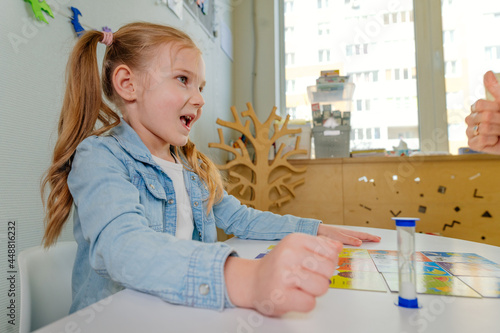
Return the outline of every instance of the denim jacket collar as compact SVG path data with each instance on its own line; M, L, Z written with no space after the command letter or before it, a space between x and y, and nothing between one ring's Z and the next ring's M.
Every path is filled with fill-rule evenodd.
M111 130L109 134L117 140L121 147L131 155L135 159L144 163L151 164L149 165L157 166L156 162L153 159L151 154L149 150L145 145L139 136L125 120L121 118L120 124L113 128Z

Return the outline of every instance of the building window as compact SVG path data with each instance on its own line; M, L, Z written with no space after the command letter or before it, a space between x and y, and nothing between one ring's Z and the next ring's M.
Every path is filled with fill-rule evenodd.
M285 56L285 66L290 66L295 64L295 53L286 53Z
M346 56L352 56L353 54L353 45L346 45Z
M327 8L329 4L329 0L317 0L317 5L318 9Z
M486 46L485 49L486 58L489 60L495 60L500 59L500 46Z
M323 22L318 24L318 35L322 36L326 36L330 35L330 24L326 22Z
M371 128L367 128L366 131L366 139L371 140L372 138L372 130Z
M457 76L458 74L457 61L453 60L449 61L445 61L445 77L453 76Z
M292 119L296 119L297 108L295 107L287 107L286 109L286 113L291 116L289 117Z
M318 61L321 62L329 62L330 60L330 50L326 49L323 49L318 51Z
M362 102L364 101L360 100L356 100L357 111L361 111L362 109Z
M455 31L453 30L445 30L447 31L443 31L443 44L453 44L455 41Z
M286 88L285 86L286 92L287 94L296 92L295 91L295 80L291 79L293 80L286 80Z

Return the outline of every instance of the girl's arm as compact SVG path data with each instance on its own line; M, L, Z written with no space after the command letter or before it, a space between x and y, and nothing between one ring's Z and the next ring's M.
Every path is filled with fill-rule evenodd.
M290 311L308 312L314 308L317 297L326 293L329 287L331 278L337 265L339 253L343 247L340 243L324 237L318 237L296 233L285 237L269 254L258 260L252 260L235 257L229 257L226 262L224 270L228 295L233 304L240 307L252 308L265 315L272 316L279 316Z

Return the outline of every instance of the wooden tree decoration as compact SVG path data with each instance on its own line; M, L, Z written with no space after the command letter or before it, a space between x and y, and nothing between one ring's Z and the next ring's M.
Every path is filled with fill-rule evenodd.
M286 135L300 133L301 129L287 129L289 118L288 114L281 128L276 121L283 119L275 113L277 107L273 108L267 120L263 123L259 122L251 103L247 103L247 110L241 113L242 117L249 117L243 125L234 106L230 108L234 118L234 122L217 119L216 124L238 131L248 139L248 143L252 145L255 151L255 156L253 160L248 151L247 147L240 137L234 145L235 147L225 144L222 128L218 128L220 143L209 143L209 147L223 149L233 154L235 158L224 165L217 166L221 170L227 170L230 178L236 180L227 184L227 192L234 195L245 205L261 210L268 210L275 205L279 207L284 203L295 197L295 188L305 182L304 177L292 182L292 175L305 172L306 168L295 168L287 159L291 156L299 154L307 154L306 149L299 149L300 136L297 136L294 149L283 154L285 144L281 144L275 155L274 160L270 161L268 155L276 140ZM251 132L250 119L253 123L255 135ZM274 130L270 136L271 124Z

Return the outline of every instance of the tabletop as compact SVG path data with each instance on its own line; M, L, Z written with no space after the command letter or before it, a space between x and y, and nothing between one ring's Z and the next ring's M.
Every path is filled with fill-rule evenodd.
M475 298L418 294L420 309L407 309L396 306L397 293L336 289L331 288L326 294L318 298L315 309L308 313L289 313L279 318L265 317L255 311L247 309L227 309L221 312L169 304L154 296L126 289L37 331L41 333L56 332L189 332L271 332L275 333L314 332L396 332L400 333L423 332L500 332L500 298ZM500 248L473 242L430 235L416 234L416 251L466 252L475 253L500 264ZM240 256L246 258L254 258L276 242L245 240L232 238L225 242L234 247ZM386 250L397 250L396 230L355 227L348 228L372 233L382 237L381 243L364 243L360 248Z

